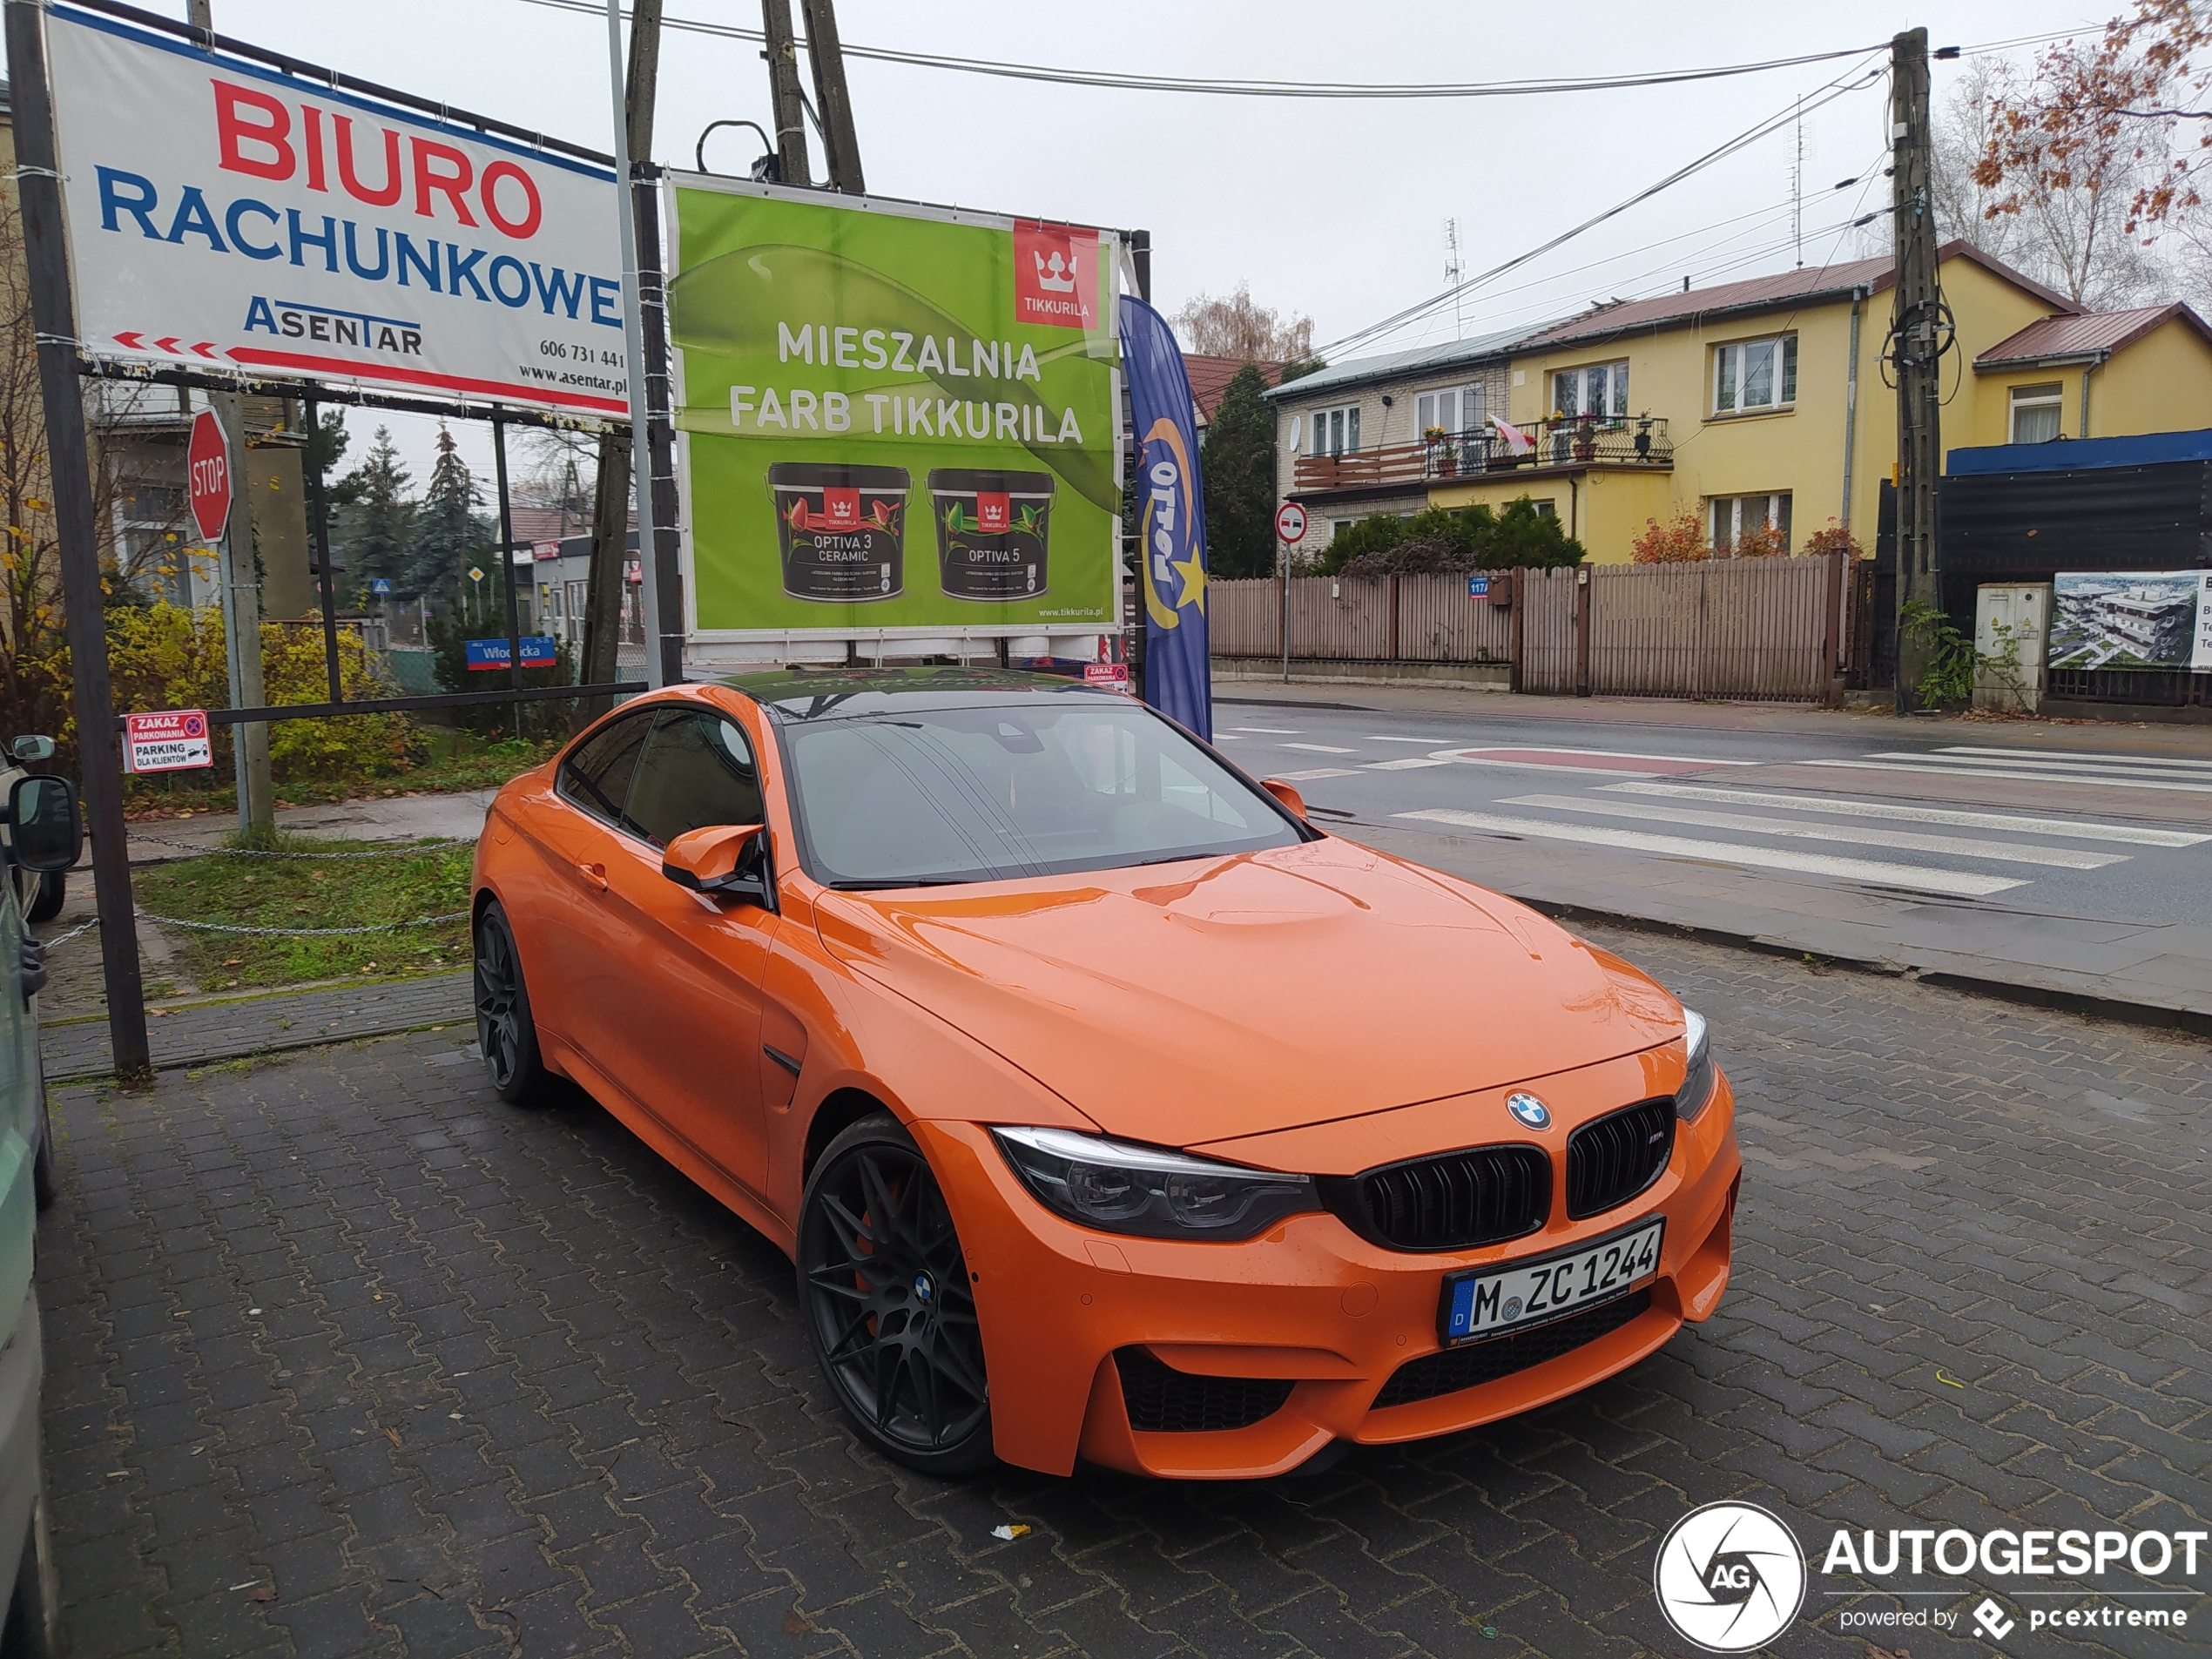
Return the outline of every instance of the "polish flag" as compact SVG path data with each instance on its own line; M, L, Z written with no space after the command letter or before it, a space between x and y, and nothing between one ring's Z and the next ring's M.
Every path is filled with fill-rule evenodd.
M1515 455L1525 454L1534 448L1534 440L1518 428L1502 420L1493 417L1490 423L1507 444L1511 452Z

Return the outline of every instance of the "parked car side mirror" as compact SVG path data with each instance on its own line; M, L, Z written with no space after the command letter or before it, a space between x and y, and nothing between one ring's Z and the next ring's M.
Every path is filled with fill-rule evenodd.
M28 871L44 873L67 870L77 862L82 846L83 829L74 787L64 779L51 776L31 776L17 779L9 793L9 818L15 862Z
M718 897L725 897L772 910L776 907L765 864L765 832L764 825L710 826L680 834L669 843L664 853L663 874L685 889Z
M1307 811L1301 792L1291 784L1278 779L1264 779L1260 785L1284 806L1303 821L1307 819Z
M20 736L10 745L10 752L16 759L28 763L50 759L56 752L56 742L51 736Z

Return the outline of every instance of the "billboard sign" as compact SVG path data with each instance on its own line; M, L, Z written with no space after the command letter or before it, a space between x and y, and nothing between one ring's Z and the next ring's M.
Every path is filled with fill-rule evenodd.
M44 12L64 207L84 353L97 359L323 382L431 398L494 400L601 417L628 417L616 185L611 169L450 124L59 3Z
M2182 570L2157 572L2057 573L2054 578L2054 612L2047 662L2051 669L2159 668L2212 672L2212 571Z
M1117 625L1119 533L1116 238L1109 232L924 206L790 192L747 181L678 174L668 182L671 339L677 351L688 632L697 640L784 639L796 633L906 637L1106 632Z

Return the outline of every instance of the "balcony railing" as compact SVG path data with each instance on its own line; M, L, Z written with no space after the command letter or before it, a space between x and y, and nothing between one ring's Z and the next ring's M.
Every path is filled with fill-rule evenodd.
M1412 484L1536 468L1602 467L1663 469L1671 468L1673 457L1666 418L1579 416L1532 422L1518 429L1531 442L1518 448L1490 426L1412 442L1298 458L1294 466L1294 488L1301 491L1392 484Z

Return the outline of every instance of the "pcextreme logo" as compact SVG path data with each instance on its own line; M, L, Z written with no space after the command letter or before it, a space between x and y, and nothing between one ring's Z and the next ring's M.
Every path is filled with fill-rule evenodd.
M1723 1654L1749 1653L1768 1644L1794 1621L1806 1597L1807 1575L1804 1555L1789 1527L1768 1510L1748 1503L1723 1501L1693 1510L1673 1526L1661 1544L1654 1572L1655 1591L1662 1614L1678 1635L1704 1651Z

